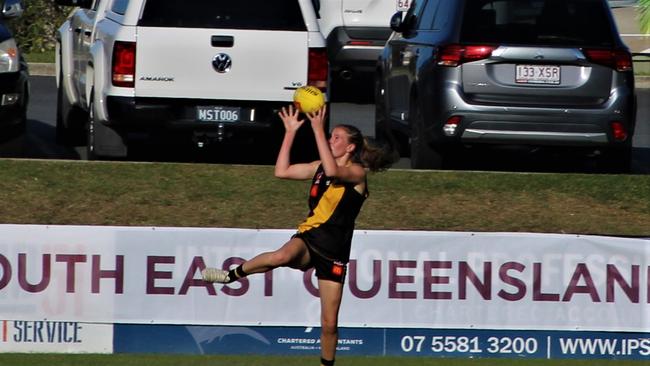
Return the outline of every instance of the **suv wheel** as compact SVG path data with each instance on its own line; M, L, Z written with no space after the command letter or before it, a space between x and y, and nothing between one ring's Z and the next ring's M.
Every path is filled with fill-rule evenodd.
M417 102L413 100L409 113L411 120L411 134L410 139L411 157L411 168L416 169L438 169L442 168L443 162L443 156L438 152L431 148L426 142L424 138L424 120L420 108L417 107Z
M375 140L381 145L390 149L393 161L399 161L402 147L390 130L390 123L386 111L386 107L382 90L383 89L380 80L382 78L377 78L375 82Z
M629 144L623 147L613 148L605 151L604 156L601 157L601 165L600 170L607 173L616 173L625 174L631 172L631 168L632 150Z

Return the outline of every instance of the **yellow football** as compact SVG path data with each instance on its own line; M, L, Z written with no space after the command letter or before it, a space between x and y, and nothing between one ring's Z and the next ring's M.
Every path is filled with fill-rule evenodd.
M321 90L316 87L312 86L304 86L297 89L294 93L293 99L295 107L304 113L312 113L322 108L325 103L325 97Z

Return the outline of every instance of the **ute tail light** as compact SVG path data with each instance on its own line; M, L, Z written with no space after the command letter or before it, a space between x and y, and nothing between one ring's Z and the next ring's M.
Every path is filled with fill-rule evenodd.
M626 140L628 137L628 132L624 124L620 122L616 121L611 123L612 137L613 135L614 140L618 142L622 142Z
M134 87L135 83L135 73L136 51L136 42L130 42L116 41L113 48L112 69L112 82L114 86L123 87Z
M450 45L444 46L439 49L438 60L438 65L445 66L455 67L467 62L475 61L491 57L492 51L497 48L495 46L477 45L466 45L452 44Z
M594 63L612 68L619 72L628 71L632 71L633 67L632 57L630 53L626 50L591 49L583 49L583 52L588 60Z
M308 75L308 85L314 86L320 89L324 92L327 90L327 84L329 71L329 67L326 50L325 48L309 48Z

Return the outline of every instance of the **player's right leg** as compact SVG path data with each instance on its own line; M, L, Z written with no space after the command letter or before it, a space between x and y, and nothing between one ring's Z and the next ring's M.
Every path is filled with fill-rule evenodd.
M260 254L236 268L229 271L216 268L207 268L202 271L203 280L208 282L229 283L236 281L238 279L254 273L263 273L271 270L275 268L285 266L293 268L300 269L307 267L310 262L310 255L305 242L300 238L294 237L277 250L272 252L267 252Z
M324 279L318 279L319 291L321 303L321 365L324 366L334 365L338 335L338 321L339 311L341 303L343 290L343 283Z

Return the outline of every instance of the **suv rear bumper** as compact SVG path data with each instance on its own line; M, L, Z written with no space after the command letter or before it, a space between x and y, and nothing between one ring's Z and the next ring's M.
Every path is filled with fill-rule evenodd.
M520 143L525 142L529 144L533 143L554 144L580 144L588 145L592 144L601 145L608 143L608 138L606 133L602 132L595 133L581 132L569 132L539 131L527 131L487 129L470 128L465 129L461 138L464 141L474 141L479 142L484 141L504 143Z
M509 144L543 146L573 146L602 147L629 144L633 136L635 124L635 100L634 95L623 94L624 87L618 92L611 94L609 100L598 106L584 107L548 107L544 108L519 106L505 107L470 103L463 99L459 90L455 86L443 93L447 98L439 98L441 105L429 106L430 111L448 111L441 115L433 115L430 120L437 122L432 126L431 141L433 145L438 143L489 144ZM627 130L628 136L626 140L620 141L613 138L612 122L620 122ZM452 116L459 116L461 120L456 129L456 133L450 136L443 132L444 125Z
M339 77L343 79L357 78L359 76L365 76L374 75L377 60L381 53L386 42L392 31L387 27L337 27L332 30L327 39L328 58L330 62L330 66L334 77Z

